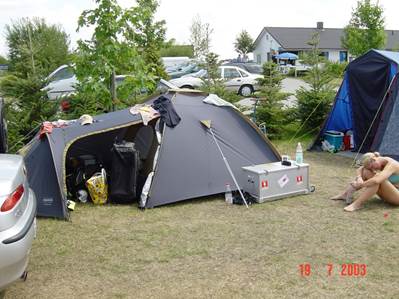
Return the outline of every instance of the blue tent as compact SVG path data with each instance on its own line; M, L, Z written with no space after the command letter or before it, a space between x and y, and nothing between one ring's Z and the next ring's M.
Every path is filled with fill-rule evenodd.
M311 149L319 148L325 132L330 130L339 131L344 133L349 130L353 131L355 146L355 150L361 152L378 151L383 154L398 158L399 156L399 100L396 101L399 86L397 77L399 62L399 53L379 50L371 50L349 63L345 71L344 77L335 99L332 109Z

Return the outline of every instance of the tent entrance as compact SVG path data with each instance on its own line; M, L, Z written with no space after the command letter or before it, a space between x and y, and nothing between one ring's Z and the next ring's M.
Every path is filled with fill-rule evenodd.
M112 149L115 143L119 143L124 141L134 143L135 152L138 152L138 160L131 169L136 174L135 178L136 194L129 202L133 202L140 194L146 178L153 168L154 159L158 143L155 133L155 125L158 119L154 119L149 122L146 127L142 122L113 130L109 130L80 138L72 143L66 152L64 164L65 173L64 188L68 197L78 201L79 190L88 191L84 183L95 173L100 172L102 167L106 170L108 182L113 180L111 176L114 156ZM115 175L115 168L113 171Z

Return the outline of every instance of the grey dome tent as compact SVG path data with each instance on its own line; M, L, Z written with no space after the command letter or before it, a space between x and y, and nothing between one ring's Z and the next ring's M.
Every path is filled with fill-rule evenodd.
M181 119L180 123L175 127L164 126L159 143L156 132L158 119L154 119L144 126L140 114L132 115L128 109L95 116L93 124L83 126L78 123L73 123L65 127L54 128L51 134L46 134L40 139L36 136L21 152L24 156L31 188L35 191L38 202L38 215L61 218L68 218L66 177L67 173L66 164L68 157L81 154L95 154L100 157L105 168L110 167L109 154L116 136L134 142L145 150L142 173L146 177L152 172L152 179L147 198L142 207L149 208L194 198L223 193L227 182L233 187L232 181L210 133L199 122L204 119L212 120L213 131L233 171L242 185L243 179L240 175L242 166L279 161L280 155L271 143L251 121L240 112L231 107L211 105L203 102L207 94L170 91L166 95L172 102Z
M349 63L345 70L343 81L338 91L332 108L319 134L309 149L320 149L321 141L325 132L330 130L339 131L344 133L349 130L353 131L354 141L354 151L360 152L377 151L384 155L399 159L399 95L398 91L399 87L398 75L399 71L399 53L379 50L371 50Z

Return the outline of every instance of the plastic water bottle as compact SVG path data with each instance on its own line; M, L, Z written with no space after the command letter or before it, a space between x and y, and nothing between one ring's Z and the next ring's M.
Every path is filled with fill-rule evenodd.
M296 149L296 164L302 164L303 162L303 152L302 148L301 143L298 143Z
M226 186L225 199L226 203L231 204L233 203L233 199L232 192L230 185L230 184L227 183Z

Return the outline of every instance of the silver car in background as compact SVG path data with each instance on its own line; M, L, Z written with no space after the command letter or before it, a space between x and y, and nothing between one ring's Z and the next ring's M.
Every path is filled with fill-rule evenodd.
M226 89L239 94L245 97L249 96L255 91L259 89L259 84L258 80L264 77L258 74L251 74L244 70L240 68L233 66L227 66L223 65L218 67L219 75L220 79L224 84ZM199 71L199 72L183 76L180 78L170 80L170 84L171 83L181 88L198 89L204 84L204 80L207 80L207 72L204 70Z
M0 298L6 286L21 278L26 280L26 270L28 262L28 257L33 240L36 234L36 198L34 192L29 188L23 158L18 155L0 154Z

